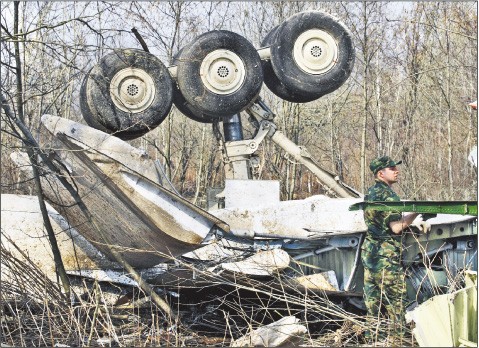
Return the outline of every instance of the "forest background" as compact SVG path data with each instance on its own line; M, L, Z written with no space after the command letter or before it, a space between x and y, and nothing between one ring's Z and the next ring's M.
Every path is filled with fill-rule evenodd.
M37 140L40 134L40 116L49 113L83 123L79 105L79 90L84 77L100 58L115 48L142 48L130 29L136 28L152 52L167 66L171 64L172 57L199 34L216 29L231 30L247 38L257 49L270 30L294 13L306 10L319 10L335 15L351 30L356 51L355 66L349 79L338 90L315 101L303 104L286 102L275 96L264 86L260 95L275 114L278 128L299 145L305 146L322 167L339 175L343 181L364 193L373 180L368 165L373 158L385 154L402 161L400 181L396 189L402 198L425 200L477 200L477 169L467 158L477 144L477 113L467 103L477 100L477 2L170 2L1 2L1 93L13 112L13 118L1 111L1 193L34 193L34 181L24 181L19 170L10 159L11 153L22 149L24 136L14 121L22 121ZM190 120L173 107L167 119L158 127L141 138L130 141L133 146L143 148L152 158L161 160L168 175L182 195L204 207L207 187L222 187L224 176L219 148L210 125ZM298 199L325 192L322 186L309 171L293 161L270 141L260 145L260 179L281 180L281 199ZM246 116L242 114L245 138L254 136L247 125Z

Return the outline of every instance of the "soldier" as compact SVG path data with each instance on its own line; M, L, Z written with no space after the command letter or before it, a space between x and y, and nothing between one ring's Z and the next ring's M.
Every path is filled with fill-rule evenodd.
M418 214L412 213L404 216L397 212L386 212L370 210L364 210L364 219L368 229L362 248L361 258L364 268L364 297L368 316L379 318L382 304L384 306L392 323L395 337L401 341L403 336L404 318L404 310L406 303L406 296L405 275L401 265L401 258L402 246L401 237L402 231L414 221ZM369 166L375 177L375 183L368 191L364 201L400 201L399 197L390 186L398 181L399 171L397 167L402 161L395 162L388 155L372 160ZM375 337L374 333L369 331L365 334L371 338ZM385 333L380 333L381 340L386 337Z

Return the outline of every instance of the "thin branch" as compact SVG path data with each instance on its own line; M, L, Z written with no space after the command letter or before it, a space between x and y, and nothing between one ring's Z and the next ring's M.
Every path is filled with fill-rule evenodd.
M422 25L426 27L430 27L435 29L444 31L459 35L470 39L477 40L477 37L469 35L459 32L444 28L443 28L426 23L417 21L412 21L397 19L390 19L386 18L387 23L388 22L399 22L404 23L417 24Z
M131 30L139 42L142 47L144 51L149 53L150 52L148 47L146 43L141 35L136 28L132 28Z

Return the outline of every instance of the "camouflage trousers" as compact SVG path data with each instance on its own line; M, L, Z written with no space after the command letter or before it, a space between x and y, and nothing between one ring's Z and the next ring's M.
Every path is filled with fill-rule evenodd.
M368 313L369 320L373 326L377 327L376 333L383 338L389 334L400 340L403 338L405 325L404 312L406 304L406 296L405 275L400 262L401 258L401 246L399 242L379 241L370 241L367 238L363 244L361 257L364 268L364 298ZM385 308L390 321L390 324L387 329L380 329L379 323L381 322L381 307ZM375 336L371 331L370 336ZM390 329L392 332L385 331Z

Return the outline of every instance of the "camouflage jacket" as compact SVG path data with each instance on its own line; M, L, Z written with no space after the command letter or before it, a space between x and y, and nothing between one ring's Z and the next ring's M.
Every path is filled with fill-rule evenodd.
M401 236L393 233L389 226L389 222L400 220L402 216L401 213L395 212L386 212L370 210L364 210L364 219L368 229L366 239L371 242L389 240L395 244L401 239ZM400 199L398 195L387 184L380 180L376 179L376 183L369 189L367 194L364 199L366 201L399 201Z

